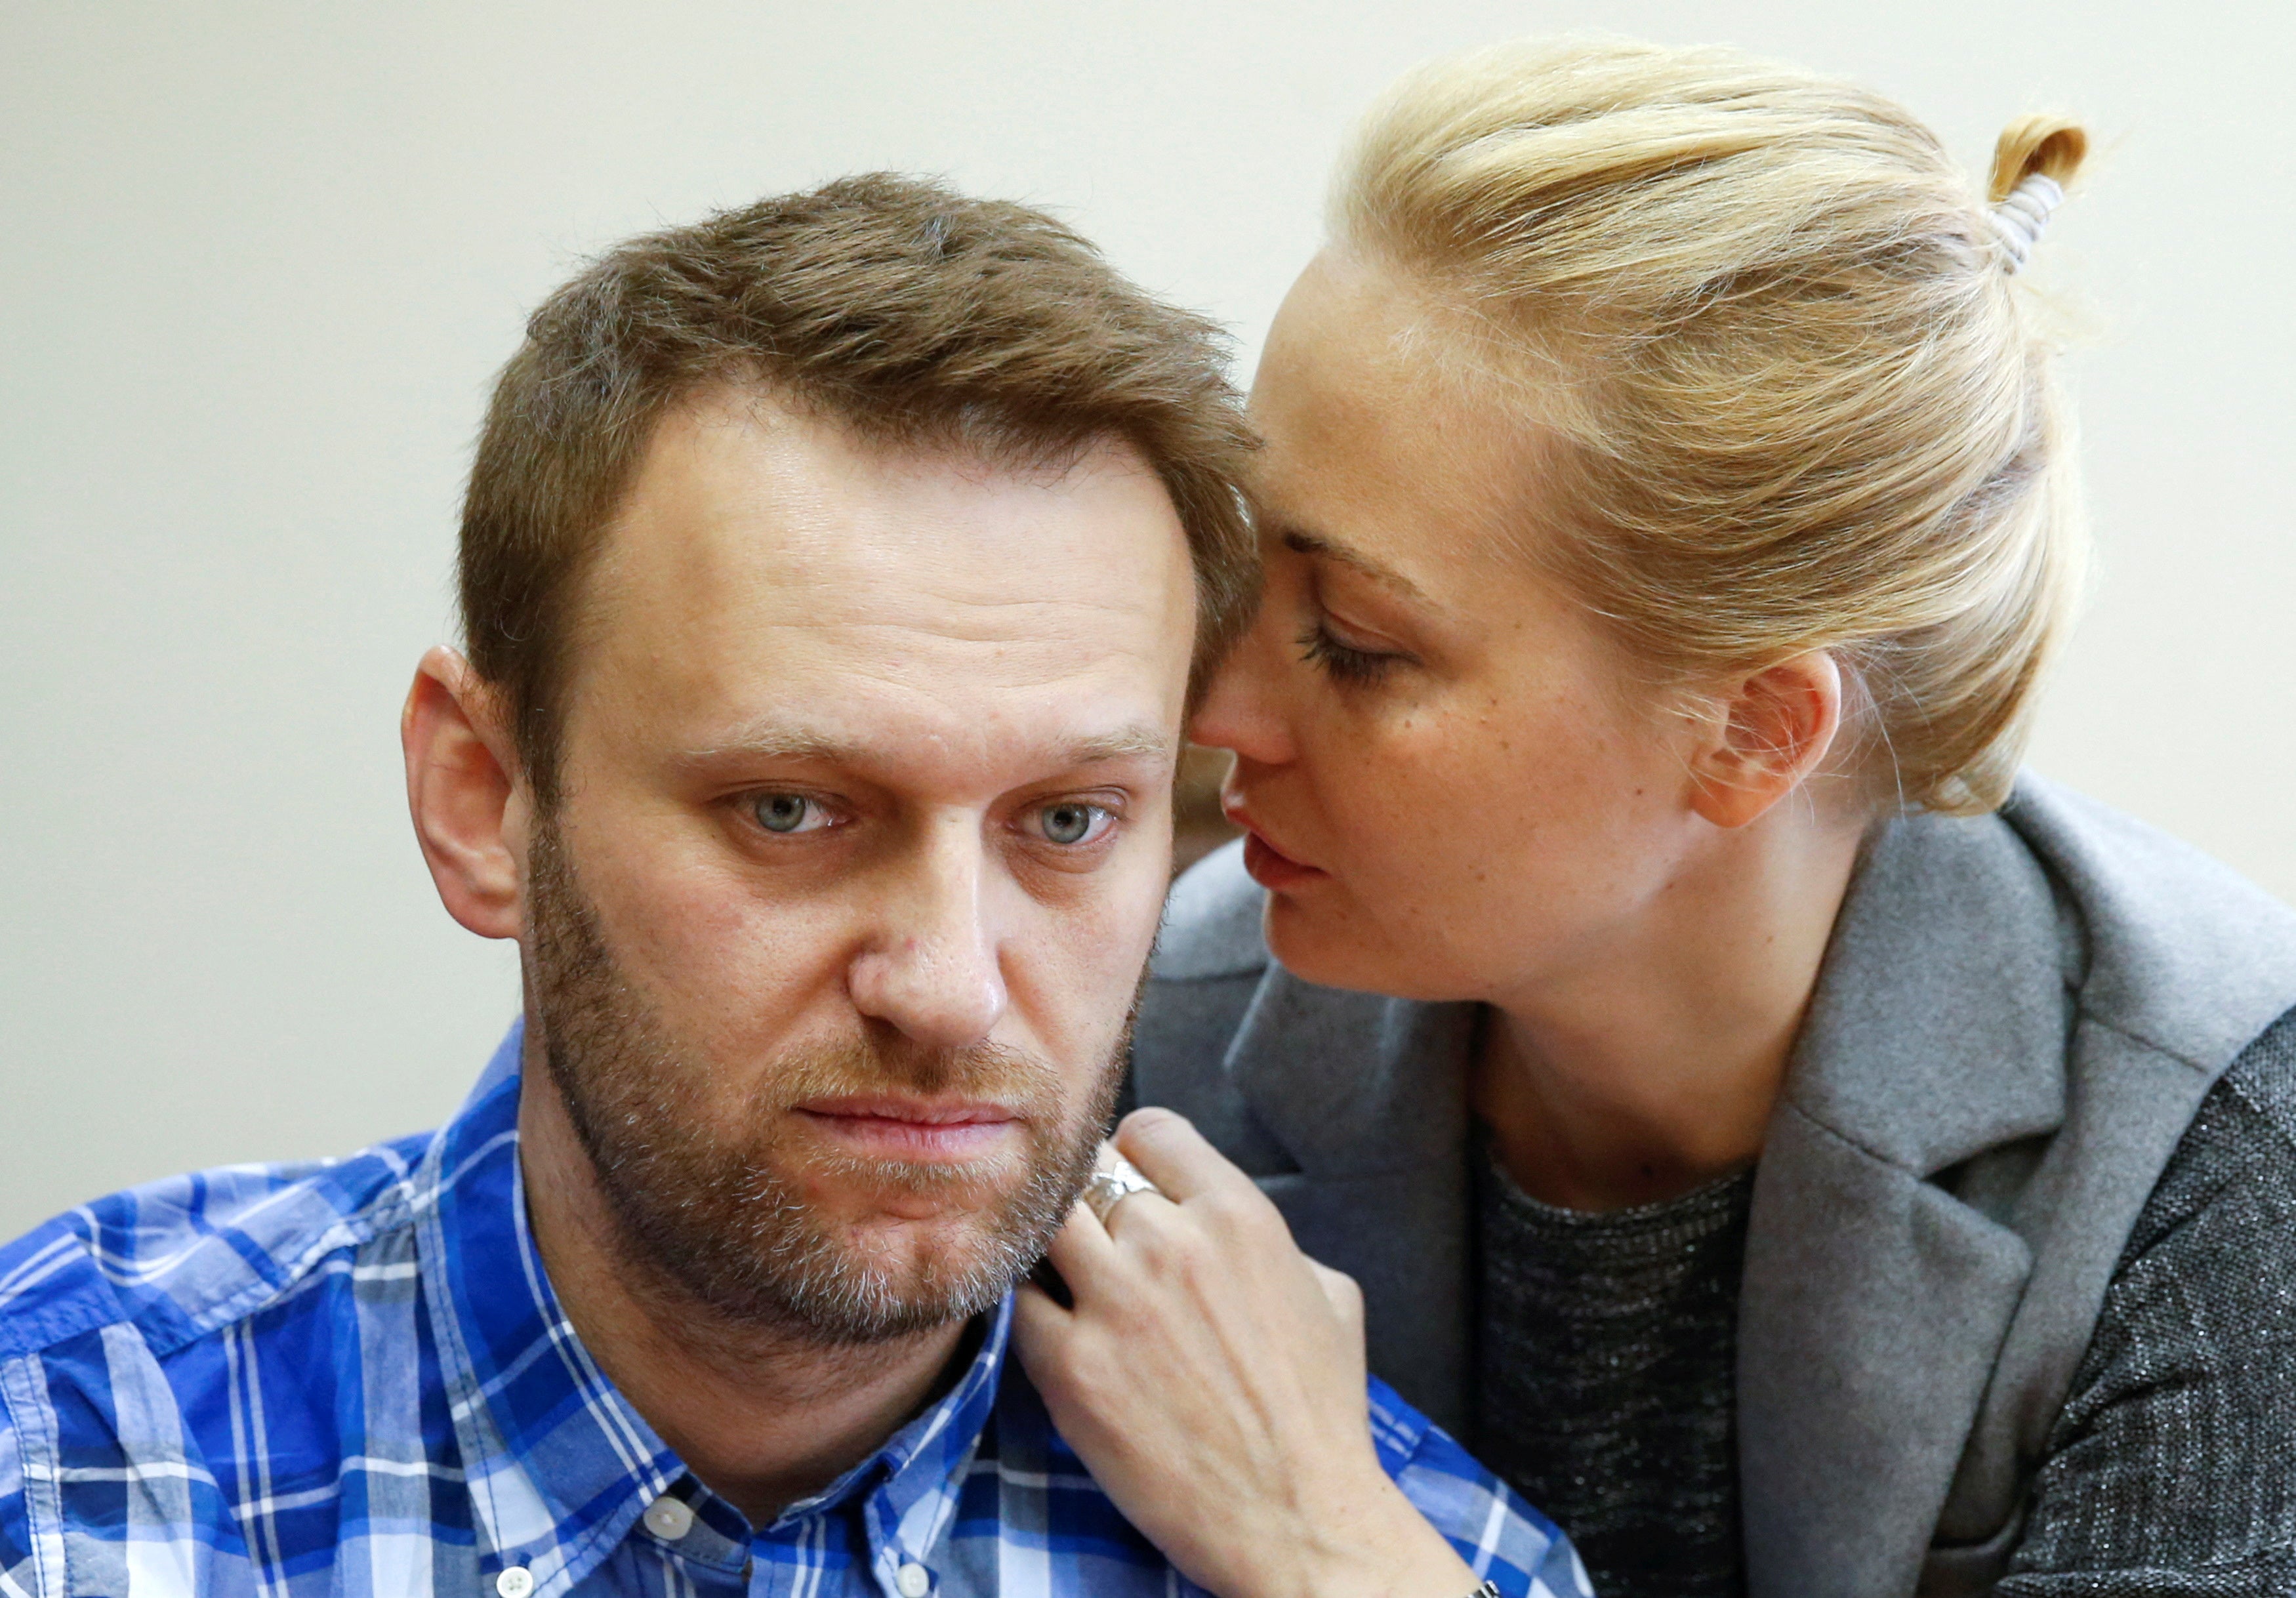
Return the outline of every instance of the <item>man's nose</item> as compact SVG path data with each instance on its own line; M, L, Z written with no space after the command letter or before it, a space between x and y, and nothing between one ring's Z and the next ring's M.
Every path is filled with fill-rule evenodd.
M1005 1012L1008 997L1000 964L1000 941L987 906L988 864L977 819L953 817L928 824L925 836L893 873L880 902L876 922L849 971L851 1000L864 1015L889 1023L923 1047L951 1050L984 1040Z

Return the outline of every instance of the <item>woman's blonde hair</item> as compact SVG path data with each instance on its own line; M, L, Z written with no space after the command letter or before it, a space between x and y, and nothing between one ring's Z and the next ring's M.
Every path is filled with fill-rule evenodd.
M1447 331L1435 341L1474 373L1524 396L1565 439L1562 502L1570 531L1542 544L1559 577L1671 682L1714 681L1816 649L1832 651L1853 684L1853 736L1882 794L1938 811L1975 813L2000 804L2013 782L2034 685L2065 621L2084 547L2065 418L2049 373L2050 348L2009 281L2013 267L1988 212L1929 130L1892 102L1857 87L1724 52L1575 40L1505 45L1435 63L1405 78L1373 110L1339 176L1332 225L1339 245L1416 281ZM2080 129L2057 118L2026 118L2002 135L1988 198L1997 202L2031 172L2068 180L2086 151Z

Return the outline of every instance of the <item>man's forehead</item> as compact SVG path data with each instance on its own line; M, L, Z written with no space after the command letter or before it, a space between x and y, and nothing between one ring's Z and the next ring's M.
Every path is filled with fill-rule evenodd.
M1120 441L1096 442L1050 468L993 462L957 449L910 447L865 438L843 424L756 394L726 391L700 397L664 418L602 553L592 597L604 606L666 602L681 609L734 600L809 620L825 605L882 606L890 596L989 604L1119 603L1158 597L1126 583L1095 580L1122 571L1166 573L1184 545L1177 517L1159 479L1137 452Z
M947 454L903 454L787 407L738 396L689 406L667 418L586 589L579 676L586 688L642 695L651 714L710 748L773 726L775 738L845 739L895 718L949 728L992 716L1034 740L1106 736L1176 711L1193 640L1193 586L1184 534L1162 485L1133 452L1114 446L1088 452L1064 473L1021 471ZM811 699L839 714L791 720L792 707Z

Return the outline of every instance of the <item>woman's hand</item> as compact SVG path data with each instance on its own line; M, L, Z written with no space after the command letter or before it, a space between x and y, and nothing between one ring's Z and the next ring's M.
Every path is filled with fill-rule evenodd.
M1074 1298L1065 1310L1034 1285L1021 1292L1015 1327L1020 1355L1059 1429L1119 1509L1189 1579L1223 1598L1467 1598L1476 1578L1390 1479L1379 1463L1368 1430L1361 1295L1352 1280L1305 1258L1272 1202L1177 1113L1144 1109L1127 1118L1116 1135L1117 1147L1161 1191L1122 1199L1103 1224L1080 1203L1049 1253Z

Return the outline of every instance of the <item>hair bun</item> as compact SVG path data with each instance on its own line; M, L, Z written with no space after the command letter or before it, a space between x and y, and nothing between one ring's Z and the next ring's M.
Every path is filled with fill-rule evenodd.
M2083 162L2089 143L2087 133L2079 124L2060 116L2043 114L2024 117L2008 125L1997 140L1988 190L1988 200L1996 205L2007 199L2024 179L2038 173L2062 187L2068 186Z
M2023 117L2007 127L1998 139L1988 188L1991 217L2011 273L2021 269L2087 152L2087 135L2080 126L2064 118L2045 114Z

